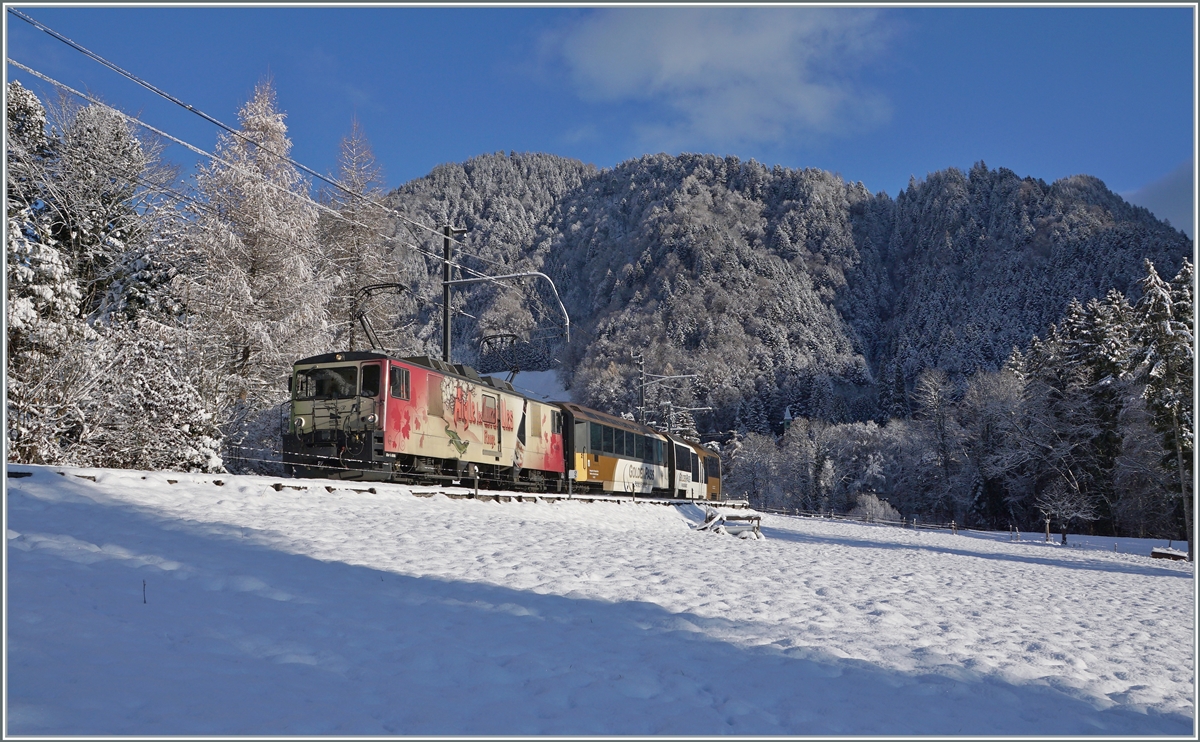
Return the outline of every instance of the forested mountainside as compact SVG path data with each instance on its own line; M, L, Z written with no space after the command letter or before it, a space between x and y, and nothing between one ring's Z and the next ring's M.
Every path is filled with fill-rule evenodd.
M777 430L785 413L840 422L906 415L915 379L924 368L942 368L954 379L999 367L1009 355L1060 318L1073 298L1085 302L1114 288L1135 299L1145 258L1172 276L1193 249L1187 236L1119 198L1094 177L1076 176L1049 184L979 163L967 173L951 168L914 181L894 199L824 171L786 169L709 155L647 156L603 171L554 156L497 153L446 166L389 194L390 205L418 220L468 227L463 263L491 273L540 269L554 278L573 323L572 346L553 349L573 392L582 401L619 413L637 405L633 352L641 352L651 373L698 373L690 398L674 399L676 405L714 408L696 417L701 430ZM481 333L539 334L557 311L491 286L465 292L466 311L482 320L457 324L455 346L471 361Z

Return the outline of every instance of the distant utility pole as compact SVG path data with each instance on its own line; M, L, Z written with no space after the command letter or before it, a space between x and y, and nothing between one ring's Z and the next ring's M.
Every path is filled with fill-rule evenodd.
M443 281L443 334L442 353L444 362L451 363L451 246L453 236L464 234L467 230L463 228L456 228L446 223L443 227L444 242Z
M712 411L712 407L701 407L675 408L672 402L668 400L665 404L667 408L667 417L666 432L670 434L674 434L674 416L678 414L701 411Z
M636 353L631 356L639 364L640 378L640 386L639 407L640 423L645 425L645 412L646 404L645 400L646 378L644 357L641 353Z
M668 375L646 374L644 357L641 353L632 354L632 359L638 363L640 376L639 414L641 423L646 425L646 391L648 387L665 381L683 379L697 378L698 374ZM647 381L648 376L651 380Z

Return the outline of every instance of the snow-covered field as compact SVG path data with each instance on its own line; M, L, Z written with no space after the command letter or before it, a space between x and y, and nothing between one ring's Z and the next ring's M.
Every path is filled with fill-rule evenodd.
M765 541L691 530L701 508L627 503L503 503L416 496L403 486L375 485L376 495L302 480L10 466L7 499L7 735L792 734L1191 735L1194 728L1194 570L1189 563L1149 559L1149 544L1123 540L1120 552L1011 541L1006 534L954 534L764 515ZM303 489L273 489L279 480Z

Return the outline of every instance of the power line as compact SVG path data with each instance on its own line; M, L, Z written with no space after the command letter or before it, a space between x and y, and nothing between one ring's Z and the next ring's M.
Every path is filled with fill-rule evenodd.
M395 241L418 252L441 262L443 257L418 246L374 230L370 226L352 219L304 194L289 190L271 181L261 174L246 170L214 154L200 148L127 114L92 97L20 63L10 58L6 58L8 63L97 106L103 107L120 116L125 120L209 159L244 175L261 180L273 189L294 198L307 202L320 210L346 222L373 231L376 236L388 241ZM491 278L484 274L455 262L451 261L451 265L482 278ZM211 206L204 204L193 198L184 196L185 199L211 210Z
M197 115L243 141L269 154L338 189L348 195L388 211L402 220L408 223L442 237L437 229L408 218L391 208L379 203L308 167L288 156L274 151L253 140L234 128L203 112L133 74L14 8L10 7L8 12L77 50L97 62L169 101ZM462 241L454 239L460 246L467 247Z
M349 188L337 181L323 175L292 158L272 150L247 137L239 131L162 90L121 67L14 8L9 7L9 12L88 57L169 101L201 117L234 136L322 181L331 185L348 195L390 213L405 223L444 237L440 231L409 218L394 209ZM490 265L507 268L507 264L478 255L463 253L468 257ZM449 240L465 248L468 244L450 235ZM469 270L457 263L461 270ZM481 277L485 274L473 271Z
M453 261L446 261L444 257L391 235L386 235L371 226L350 218L330 207L320 203L308 195L291 191L271 181L260 173L249 171L123 112L44 74L37 71L9 57L6 62L24 71L83 100L111 111L126 121L143 128L174 143L178 144L201 156L222 164L241 174L261 180L272 189L306 202L336 219L364 228L385 242L396 242L430 258L449 265L520 296L525 296L512 286L474 269ZM352 192L339 185L337 186L365 201L414 224L420 224L404 217L394 210ZM173 197L187 201L212 212L212 207L194 198L170 192ZM282 156L256 144L260 149L277 157Z
M231 135L267 153L336 188L347 195L388 212L407 224L427 231L438 236L444 236L437 228L431 227L409 218L394 209L349 188L335 179L325 176L294 159L262 145L230 126L146 81L16 9L11 7L7 10L12 14L122 76L217 126ZM463 253L468 257L499 267L509 267L504 263L468 253ZM465 248L469 246L461 240L451 237L451 241Z

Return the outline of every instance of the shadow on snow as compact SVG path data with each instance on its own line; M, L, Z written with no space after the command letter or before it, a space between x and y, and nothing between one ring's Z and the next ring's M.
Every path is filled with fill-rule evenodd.
M773 527L763 526L762 531L769 539L810 544L833 544L857 548L928 551L984 559L1032 564L1073 569L1130 574L1159 577L1176 577L1191 580L1193 576L1191 572L1148 565L1144 566L1101 559L1081 557L1082 552L1073 552L1078 558L1066 559L1015 553L1011 554L981 552L976 550L954 548L932 543L884 543L836 535L800 533ZM1032 546L1035 544L1024 542L1014 542L1014 546ZM889 526L878 526L882 528L892 528Z
M1090 700L1044 684L1015 684L955 667L944 674L897 672L809 648L745 647L714 639L705 632L736 633L737 626L723 619L669 612L656 604L543 594L484 583L415 577L278 551L242 528L219 533L209 524L180 524L149 512L68 497L50 504L24 494L18 481L7 499L11 530L56 535L114 548L80 557L65 548L8 548L8 732L12 734L192 734L568 735L1091 734L1191 734L1192 718ZM156 554L180 566L95 567L95 562L119 553ZM815 541L773 529L770 538ZM820 539L855 546L853 539Z

